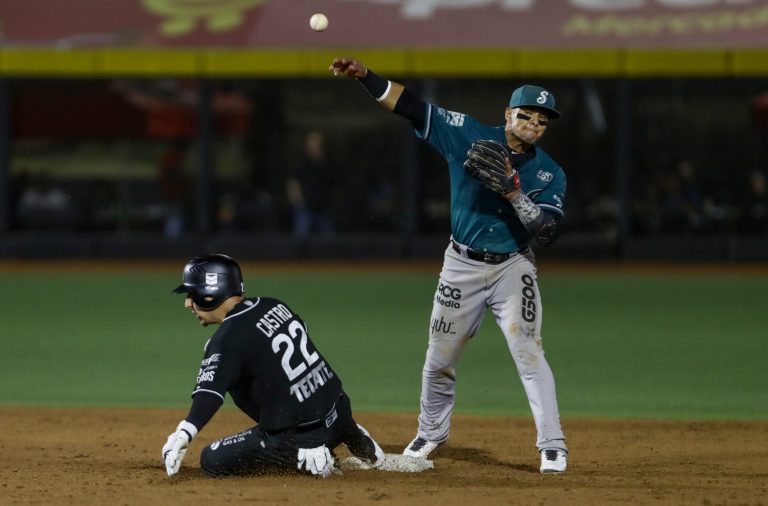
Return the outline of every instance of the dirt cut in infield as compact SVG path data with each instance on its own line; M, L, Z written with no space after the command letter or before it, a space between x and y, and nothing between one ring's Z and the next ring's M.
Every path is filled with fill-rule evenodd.
M586 505L652 504L657 505L768 505L768 422L650 421L575 419L563 419L571 454L566 475L539 475L532 419L455 415L451 439L433 455L435 469L416 474L353 470L323 481L305 475L217 479L205 477L199 469L199 452L213 440L252 426L244 415L232 409L221 410L192 444L179 476L169 479L160 460L160 449L186 410L139 409L0 407L0 455L0 504L7 505L164 505L279 504L346 505L369 504L394 505L473 505L477 504ZM359 413L355 418L367 427L388 453L399 453L415 432L415 415ZM348 455L342 446L337 452L340 457Z

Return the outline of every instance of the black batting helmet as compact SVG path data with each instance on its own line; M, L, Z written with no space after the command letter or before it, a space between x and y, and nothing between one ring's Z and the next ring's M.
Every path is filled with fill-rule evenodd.
M196 305L205 310L215 310L229 297L244 293L244 288L241 270L237 262L229 256L221 254L210 254L191 259L184 267L182 284L172 291L175 293L184 293L189 294Z

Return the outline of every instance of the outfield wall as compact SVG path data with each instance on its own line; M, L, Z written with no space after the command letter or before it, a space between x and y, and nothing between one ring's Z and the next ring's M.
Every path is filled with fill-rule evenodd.
M325 238L321 237L300 241L288 234L213 234L203 237L190 236L178 239L168 239L156 234L136 234L130 235L53 233L44 235L29 233L5 236L0 243L0 259L184 259L194 254L216 251L225 252L241 259L268 260L335 260L344 261L371 260L441 260L448 240L448 234L434 234L410 237L388 234L349 234ZM768 238L737 236L723 238L715 236L691 237L664 237L632 239L622 244L599 235L575 234L562 236L556 245L549 248L533 247L538 258L569 261L604 262L618 261L764 263L768 262Z

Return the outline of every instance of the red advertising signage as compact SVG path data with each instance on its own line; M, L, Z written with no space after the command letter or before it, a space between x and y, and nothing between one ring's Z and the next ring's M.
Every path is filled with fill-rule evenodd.
M768 0L3 0L0 4L0 47L143 47L312 48L438 48L455 47L542 48L726 48L768 48ZM331 22L324 32L313 32L309 26L309 18L316 12L324 13Z

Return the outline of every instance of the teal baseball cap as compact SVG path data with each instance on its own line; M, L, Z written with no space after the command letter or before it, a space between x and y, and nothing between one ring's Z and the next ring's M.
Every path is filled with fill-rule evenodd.
M511 96L509 104L509 108L526 107L538 108L547 111L548 115L550 119L557 119L561 116L560 112L555 109L555 98L553 94L547 90L541 87L533 85L523 85L514 90Z

